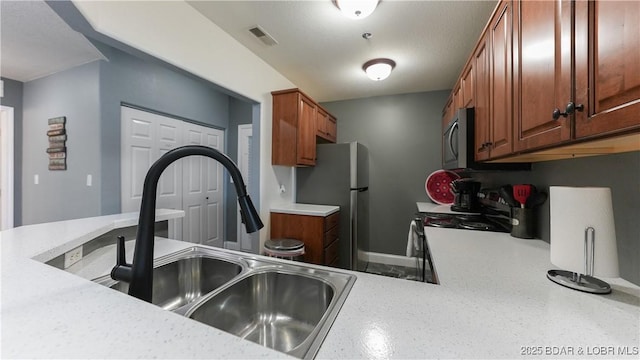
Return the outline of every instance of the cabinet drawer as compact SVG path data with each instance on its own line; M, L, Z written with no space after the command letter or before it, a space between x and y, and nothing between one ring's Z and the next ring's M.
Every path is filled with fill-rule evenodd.
M332 264L334 261L338 256L338 248L339 240L336 240L331 244L324 249L324 263L325 265Z
M332 228L324 234L324 247L326 247L337 239L339 235L339 226L335 226Z
M325 218L324 231L326 232L331 229L337 226L339 222L339 216L340 212L339 211L330 215Z

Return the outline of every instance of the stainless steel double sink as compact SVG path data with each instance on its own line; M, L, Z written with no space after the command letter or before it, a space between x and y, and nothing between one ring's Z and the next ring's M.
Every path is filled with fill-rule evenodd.
M246 254L236 254L199 246L195 246L157 259L154 263L152 303L163 308L267 347L300 358L313 358L317 352L355 281L355 276L340 272L323 270L288 261L273 261ZM107 275L93 281L125 293L128 291L128 283L114 281Z

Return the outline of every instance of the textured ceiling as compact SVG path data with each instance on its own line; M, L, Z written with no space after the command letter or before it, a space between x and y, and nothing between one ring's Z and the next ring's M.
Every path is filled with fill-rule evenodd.
M372 15L364 19L352 20L343 16L331 0L315 1L299 1L188 1L192 6L318 101L328 101L384 95L448 89L452 87L495 6L498 1L404 1L382 0ZM389 78L379 82L370 81L361 69L366 60L387 56L398 64ZM247 31L258 24L277 41L278 45L266 46ZM361 35L367 31L374 36L366 41Z
M4 77L23 82L29 81L99 59L103 58L102 54L82 35L74 31L43 1L14 1L0 0L0 74Z
M352 20L342 16L332 0L296 1L188 1L193 7L244 45L318 101L328 101L435 90L450 89L455 81L497 2L496 0L478 1L408 1L381 0L374 14L365 19ZM4 77L25 82L104 57L82 35L72 30L42 1L14 1L0 0L0 74ZM362 63L376 57L390 57L398 64L389 78L379 82L370 81L362 70ZM258 24L279 43L269 48L247 31ZM361 37L364 32L372 33L372 39L366 40Z

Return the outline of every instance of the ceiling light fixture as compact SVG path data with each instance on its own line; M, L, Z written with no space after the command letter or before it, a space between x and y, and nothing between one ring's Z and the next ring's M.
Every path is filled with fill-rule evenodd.
M385 58L378 58L367 61L363 66L363 69L369 78L375 81L383 80L387 78L396 64L393 60Z
M361 19L365 18L371 14L376 8L378 4L379 0L335 0L335 4L341 11L344 15L352 19Z

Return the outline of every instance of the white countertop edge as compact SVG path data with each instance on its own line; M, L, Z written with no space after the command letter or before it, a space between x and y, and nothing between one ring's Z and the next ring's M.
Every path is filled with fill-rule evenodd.
M293 203L291 204L285 204L275 205L270 208L270 212L280 213L302 215L317 216L321 216L325 217L334 213L338 212L340 210L340 206L330 205L305 204L299 203Z
M3 253L10 252L16 255L27 257L40 262L46 262L95 238L111 230L136 225L138 221L139 213L135 212L125 213L61 221L50 223L27 225L3 231L0 234L2 241ZM156 209L156 222L184 217L184 210ZM24 234L29 234L25 240ZM15 241L19 238L19 244Z

